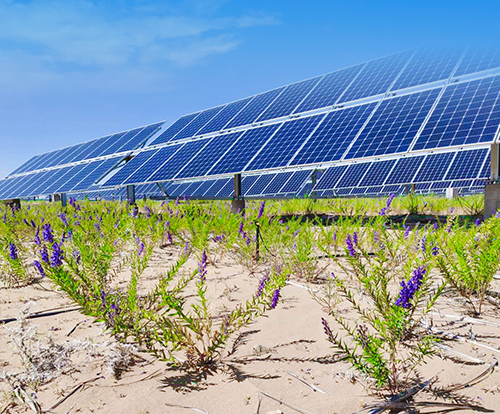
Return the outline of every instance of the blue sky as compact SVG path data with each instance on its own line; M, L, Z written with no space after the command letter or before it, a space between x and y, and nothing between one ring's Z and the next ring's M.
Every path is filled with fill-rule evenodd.
M38 0L30 1L0 0L0 176L5 176L32 155L160 120L174 121L183 114L209 107L367 60L418 46L432 44L499 44L498 20L500 14L500 1L390 1L254 0L250 1L200 0L175 1L119 0Z

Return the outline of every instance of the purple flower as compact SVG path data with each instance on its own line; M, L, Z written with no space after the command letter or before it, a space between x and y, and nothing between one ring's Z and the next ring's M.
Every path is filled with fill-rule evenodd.
M378 231L374 231L373 237L374 239L374 243L378 245L379 243L379 233Z
M265 205L265 201L263 201L260 206L258 214L257 219L259 219L263 216Z
M454 207L450 207L449 213L452 214L453 214L454 210Z
M207 257L205 249L204 249L202 253L202 257L200 262L198 264L198 270L200 279L200 283L204 283L206 281L207 269L206 271L207 263Z
M421 286L423 277L426 273L426 269L425 266L421 266L413 271L413 275L408 282L402 281L400 285L401 289L398 297L395 303L396 305L406 309L412 308L410 302L415 294Z
M244 221L242 221L239 226L238 234L241 235L243 232L244 225Z
M481 221L480 218L477 218L474 223L476 226L480 226L481 225Z
M118 228L120 223L119 219L117 219L114 226L116 228Z
M431 252L433 256L437 256L439 253L439 247L437 246L433 246L431 250Z
M98 223L97 221L94 225L95 228L97 232L101 232L101 229L99 221Z
M259 284L256 296L259 297L261 297L267 284L270 279L270 277L268 273L265 273L262 277L259 283Z
M51 243L55 242L54 241L53 231L50 224L49 223L42 225L42 236L44 241Z
M356 257L356 253L352 239L350 234L348 234L346 240L346 245L348 253L351 257Z
M424 254L426 251L426 236L423 236L421 240L421 249Z
M51 257L50 262L51 267L56 268L60 267L62 264L62 260L64 256L64 252L61 248L61 245L57 243L54 243L52 247L53 247L53 252Z
M26 225L26 226L30 227L30 224L26 218L24 218L23 221Z
M368 329L366 325L358 325L358 329L357 330L358 334L358 338L357 338L361 344L361 345L365 349L368 344L369 337L368 336Z
M46 276L43 268L39 261L35 260L33 263L34 266L38 271L42 277L44 277Z
M250 238L248 236L246 239L246 245L249 246L251 242Z
M143 242L141 240L139 247L138 254L139 258L142 254L144 250L145 246Z
M167 239L170 245L171 243L171 245L174 244L172 237L170 233L171 232L167 232Z
M321 319L325 334L327 335L328 339L330 342L334 342L334 338L335 339L332 331L327 321L323 318L321 318Z
M438 230L439 226L439 223L437 222L436 221L433 225L433 229L434 231Z
M337 241L337 231L334 231L333 236L333 241Z
M74 259L75 259L77 264L79 264L81 259L81 255L79 251L79 250L76 249L74 250L72 255Z
M65 213L61 212L59 215L59 217L62 223L66 226L68 226L68 223Z
M40 232L40 228L37 228L36 234L35 235L34 242L37 246L41 246Z
M13 243L9 243L9 253L11 260L15 261L16 260L18 259L18 254L16 245Z
M47 249L48 248L44 245L40 251L41 259L44 263L49 263L49 255Z
M276 306L280 297L280 290L278 289L277 288L274 292L272 299L271 306L271 307L273 310Z
M358 244L358 236L357 232L353 232L352 239L355 245L357 246Z
M152 213L151 214L151 209L147 206L145 206L146 215L149 219L151 217Z
M133 208L132 212L132 216L133 218L137 218L139 211L139 209L137 205L134 205Z
M188 256L189 252L189 242L186 241L185 245L184 254L186 256Z

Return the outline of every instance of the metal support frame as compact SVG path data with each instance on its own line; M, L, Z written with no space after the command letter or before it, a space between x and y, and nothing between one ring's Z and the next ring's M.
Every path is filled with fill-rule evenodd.
M231 209L231 213L245 215L245 200L243 196L242 191L241 174L234 174L234 195L232 200Z
M135 190L135 185L127 185L127 200L129 205L133 205L136 203Z
M67 195L66 193L62 193L61 195L60 193L60 198L62 207L66 207L67 205Z
M4 205L14 210L20 210L21 208L21 200L17 198L15 199L7 199L2 201Z

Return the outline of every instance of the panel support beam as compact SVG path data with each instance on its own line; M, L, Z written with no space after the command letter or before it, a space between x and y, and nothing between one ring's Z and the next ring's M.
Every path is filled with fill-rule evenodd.
M19 199L7 199L2 201L4 205L8 207L12 210L20 210L21 208L21 200Z
M67 205L67 195L66 193L62 193L61 195L60 193L60 198L62 207L66 207Z
M129 205L134 205L136 202L135 189L135 185L127 185L127 201Z
M245 215L245 200L242 193L241 174L234 174L234 195L232 200L231 209L231 213Z

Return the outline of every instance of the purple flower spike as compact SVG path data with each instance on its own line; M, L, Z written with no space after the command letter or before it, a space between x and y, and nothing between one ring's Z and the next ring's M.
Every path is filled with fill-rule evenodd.
M322 323L324 330L325 333L330 341L333 342L334 338L333 332L329 326L328 322L323 318L321 318Z
M426 273L426 269L425 266L421 266L414 270L413 275L407 283L404 281L401 282L401 289L398 297L395 303L396 305L406 309L410 309L412 305L411 306L410 302L415 294L421 286L423 277Z
M42 277L44 277L46 276L43 268L39 261L35 260L33 263L34 266L38 271Z
M51 267L56 268L62 266L62 260L64 256L64 252L62 249L60 244L54 242L53 247L53 252L51 257L50 262Z
M49 256L46 245L45 247L44 245L40 251L41 259L41 260L46 263L49 263Z
M259 283L259 285L256 296L259 297L261 297L267 284L270 279L270 277L268 273L265 273L262 277Z
M49 223L42 225L42 234L43 240L47 242L52 243L54 242L54 238L52 229L50 224Z
M139 247L138 254L139 258L142 254L144 250L145 246L143 242L141 240Z
M15 261L16 260L18 259L18 255L17 248L14 243L9 243L9 253L11 260Z
M357 246L358 244L358 236L357 232L353 232L352 239L355 245Z
M433 248L432 246L431 252L433 256L437 256L439 253L439 248L438 246L434 246Z
M185 245L184 254L186 257L189 253L189 242L186 242Z
M350 234L348 234L346 240L346 245L348 253L351 257L356 257L356 253L352 239Z
M421 249L424 254L426 251L426 236L424 236L421 240Z
M260 206L258 214L257 219L259 219L263 216L265 205L265 201L263 201Z
M205 249L204 249L202 253L202 257L200 262L198 264L198 270L201 284L202 282L203 284L206 280L207 270L206 271L207 263L207 257Z
M272 299L271 306L272 310L273 309L277 306L278 301L280 297L280 290L278 289L277 288L274 292Z
M37 228L36 234L35 235L34 242L37 246L41 246L40 232L40 228Z
M481 221L480 218L477 218L474 223L476 226L480 226L481 225Z
M243 233L244 223L244 222L243 220L240 224L238 232L239 236L240 235Z
M66 227L68 226L68 222L66 216L62 211L59 215L59 217L61 221Z

